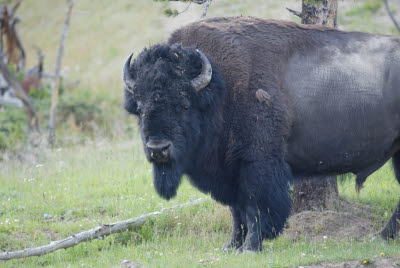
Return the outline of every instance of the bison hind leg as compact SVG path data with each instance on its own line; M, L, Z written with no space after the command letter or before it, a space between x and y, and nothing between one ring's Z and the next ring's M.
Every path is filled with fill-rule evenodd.
M399 202L393 213L391 217L383 229L380 233L381 236L385 239L392 239L396 238L400 228L400 199ZM392 160L394 171L396 178L400 185L400 152L397 152L392 158Z
M396 153L395 153L392 158L392 162L395 175L396 178L399 184L400 184L400 151Z
M356 183L355 187L358 195L360 191L363 187L364 183L371 174L372 174L383 166L383 165L390 159L386 157L381 161L379 161L371 166L360 171L356 173Z
M362 177L357 175L356 179L356 183L355 187L357 194L359 194L364 185L365 180L366 182L367 177Z

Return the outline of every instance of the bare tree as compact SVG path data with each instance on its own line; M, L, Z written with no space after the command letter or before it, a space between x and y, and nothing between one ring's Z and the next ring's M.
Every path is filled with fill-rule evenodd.
M32 132L38 133L39 131L38 119L32 101L23 88L10 71L7 65L13 63L17 71L24 71L25 65L25 51L16 29L16 24L21 20L16 14L17 7L18 8L23 0L19 0L10 10L8 5L0 5L0 25L1 29L0 34L0 69L2 77L6 83L18 99L21 100L27 112L29 120L29 125Z
M400 33L400 26L399 24L394 17L394 16L391 10L389 5L388 0L385 0L385 5L388 13L395 26Z
M24 70L25 64L25 51L23 47L22 43L16 30L16 26L19 21L20 23L20 18L16 15L16 11L23 0L19 0L9 11L8 5L0 5L1 15L0 13L1 37L1 41L0 48L3 52L5 42L7 64L14 63L17 70Z
M337 176L330 176L323 179L319 178L307 178L295 184L293 196L293 212L296 213L307 210L318 210L318 211L331 206L332 201L338 199L338 193ZM302 0L302 11L300 12L288 9L295 15L301 17L303 24L316 24L325 25L333 27L337 27L337 9L338 5L337 0Z
M68 7L66 16L64 24L64 28L62 34L59 46L55 72L56 82L54 87L52 91L51 102L50 114L49 127L49 133L48 142L49 146L53 147L55 140L55 129L57 110L59 98L60 76L61 66L64 48L64 44L67 34L70 22L71 15L74 2L73 0L68 0Z

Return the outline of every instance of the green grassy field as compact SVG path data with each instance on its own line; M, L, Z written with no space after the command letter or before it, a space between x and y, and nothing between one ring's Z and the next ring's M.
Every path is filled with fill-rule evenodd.
M63 73L70 80L81 80L75 92L87 90L94 96L103 96L113 108L110 117L115 128L121 128L128 124L130 129L124 138L106 139L100 135L93 140L86 139L85 145L55 148L52 152L45 149L28 153L21 159L10 157L0 163L0 251L7 251L39 246L94 227L101 223L108 223L126 219L202 197L207 200L196 206L178 209L150 220L142 227L126 232L79 245L70 249L57 251L46 256L15 260L0 264L6 267L64 266L117 267L125 259L158 267L191 267L195 266L240 267L280 267L304 265L326 261L333 262L382 258L381 253L386 257L400 257L400 241L385 242L379 239L372 241L337 240L330 238L322 242L311 242L305 238L295 242L282 237L264 242L264 251L259 254L230 254L221 252L221 247L229 238L231 223L230 211L193 188L185 179L176 198L168 202L158 197L153 188L151 167L145 160L133 119L129 120L121 108L121 68L126 56L132 51L138 52L144 47L164 39L172 29L172 20L161 16L164 5L148 0L89 1L82 0L77 2L66 44ZM36 61L33 45L38 45L46 54L46 70L50 73L53 69L65 11L65 2L49 0L25 0L19 12L23 20L19 26L21 36L25 41L28 54L28 66ZM340 193L343 198L370 205L378 223L389 218L400 197L400 189L389 164L368 179L360 195L355 194L354 181L348 180L340 184ZM391 34L396 33L390 23L383 24L379 17L385 12L381 9L376 12L374 2L369 0L367 5L356 3L344 5L338 21L345 29L371 31ZM268 18L291 18L279 1L215 1L210 10L210 16L225 15L253 15ZM299 8L298 1L292 0L286 2L288 7ZM200 9L196 6L190 16L200 14Z
M186 180L180 188L177 197L168 203L157 196L153 188L151 171L142 154L139 140L121 143L99 142L73 148L57 149L52 152L42 152L40 157L32 162L27 161L23 163L16 161L0 164L0 249L5 250L13 250L43 245L84 230L90 229L101 223L109 223L137 216L202 197L208 198L205 202L188 208L177 209L148 221L143 227L95 241L84 243L70 249L57 251L45 256L12 261L2 264L8 266L24 266L28 267L41 265L58 266L117 266L124 259L145 263L151 266L178 266L189 267L199 265L211 265L211 261L218 266L289 266L326 261L337 262L352 259L372 259L382 253L387 257L399 256L400 242L396 241L387 243L380 240L359 242L348 240L339 241L331 239L321 242L309 242L305 239L295 242L281 237L275 240L265 241L263 253L255 255L241 255L222 253L220 249L223 243L228 239L230 231L230 217L228 209L218 204L196 190ZM353 180L341 184L340 191L343 197L372 205L378 218L387 218L391 213L400 195L400 188L394 179L390 164L369 178L359 197L355 193ZM203 264L198 263L201 259L209 261Z

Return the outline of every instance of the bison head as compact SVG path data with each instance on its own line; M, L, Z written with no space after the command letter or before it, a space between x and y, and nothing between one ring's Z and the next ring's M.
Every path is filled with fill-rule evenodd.
M186 48L176 45L158 44L141 52L132 63L132 54L127 60L123 69L123 79L125 86L125 109L138 118L139 128L146 158L153 164L154 178L154 184L157 191L162 197L169 199L175 196L183 174L193 167L196 161L200 159L205 137L210 135L216 124L215 120L217 107L223 96L225 88L223 81L218 72L213 71L214 67L203 53L193 48Z

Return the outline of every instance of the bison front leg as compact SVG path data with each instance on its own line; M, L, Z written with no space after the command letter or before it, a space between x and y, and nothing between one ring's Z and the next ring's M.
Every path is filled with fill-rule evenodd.
M247 232L247 228L245 222L243 222L243 218L245 217L240 209L231 206L230 209L232 214L233 222L233 227L231 237L229 241L223 246L223 250L228 252L239 248L243 245Z
M261 220L260 213L257 209L256 207L250 206L246 208L246 220L247 230L248 230L244 244L239 248L239 251L245 252L246 251L262 251L263 233L262 235L261 226Z
M246 217L247 235L244 243L239 250L244 251L262 251L262 243L264 238L274 238L282 231L285 223L290 214L291 206L291 199L289 193L289 184L292 180L292 176L289 166L283 161L274 161L270 160L265 162L257 162L249 163L241 168L240 177L242 193L240 194Z

